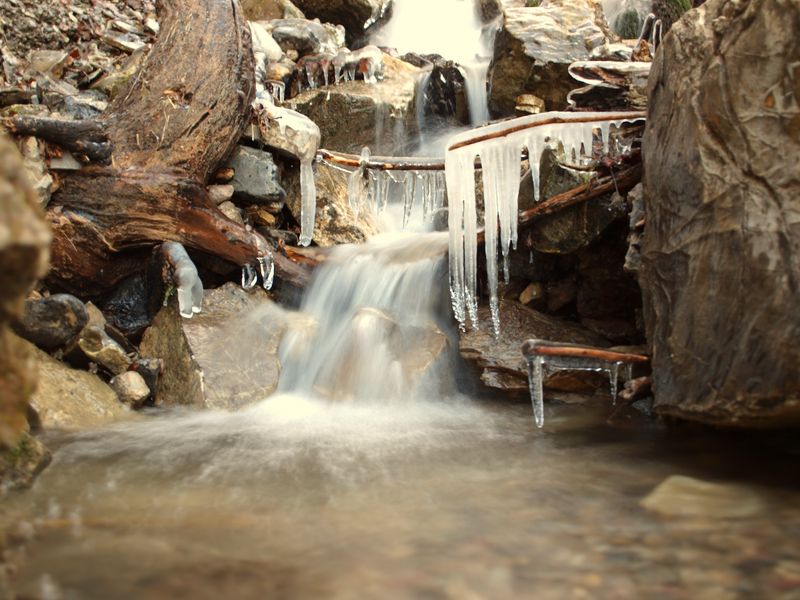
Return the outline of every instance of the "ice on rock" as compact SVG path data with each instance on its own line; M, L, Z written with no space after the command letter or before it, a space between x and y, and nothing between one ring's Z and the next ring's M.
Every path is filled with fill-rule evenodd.
M265 144L284 151L298 158L300 162L301 214L301 232L299 242L301 246L308 246L312 241L316 209L316 192L313 169L313 165L320 142L320 129L311 119L300 113L287 108L275 106L270 96L262 96L253 103L258 115L259 130Z
M614 113L590 112L580 113L550 112L522 117L485 126L458 134L449 140L445 163L449 212L450 248L450 281L454 314L461 327L465 327L465 317L473 315L477 307L476 289L477 267L477 231L474 180L475 158L480 156L484 182L486 254L490 301L494 333L498 335L500 327L497 305L497 245L499 241L503 258L504 274L508 279L508 252L517 245L518 198L520 177L520 160L523 150L527 150L532 175L534 198L539 201L539 166L542 152L549 143L562 142L568 162L579 163L591 160L595 130L599 131L606 148L611 126L642 119L640 113Z
M368 196L370 180L367 171L367 167L370 157L370 152L369 148L364 146L360 155L359 166L349 175L348 182L348 200L355 217L357 219L362 207L366 205Z
M191 318L195 314L201 312L203 299L203 285L196 268L182 244L175 242L165 242L162 246L161 250L171 268L172 280L176 288L180 315L185 318Z

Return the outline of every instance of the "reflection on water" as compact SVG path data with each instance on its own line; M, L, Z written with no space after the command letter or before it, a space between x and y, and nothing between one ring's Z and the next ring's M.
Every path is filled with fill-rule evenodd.
M31 491L11 498L6 516L33 525L34 537L26 544L15 584L20 592L68 598L306 598L535 598L608 597L727 598L778 597L800 589L800 497L793 462L784 449L772 450L761 438L713 435L705 430L670 432L633 427L615 430L602 424L602 410L566 408L548 415L548 431L535 431L528 406L441 399L402 406L327 404L283 395L239 413L174 414L49 441L58 447L55 459ZM666 518L647 513L638 502L664 478L677 473L713 480L742 482L764 498L765 510L744 519Z

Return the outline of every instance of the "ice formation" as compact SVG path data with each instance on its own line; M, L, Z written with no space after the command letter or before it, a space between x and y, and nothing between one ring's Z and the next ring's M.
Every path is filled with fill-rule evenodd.
M607 360L576 356L566 356L536 353L534 349L537 345L554 346L559 346L551 342L536 340L529 340L523 348L528 366L529 387L535 422L538 427L542 427L544 422L544 410L543 403L544 399L543 386L544 381L549 374L561 370L605 372L608 376L612 403L615 403L618 390L618 381L622 373L624 382L631 380L633 371L633 363L623 359L624 355L619 355L620 360Z
M523 150L527 149L532 175L534 200L539 201L539 161L546 144L557 140L563 144L567 162L579 164L592 158L595 135L600 137L604 152L608 150L610 129L627 121L642 120L642 113L550 112L522 117L489 125L458 134L450 139L445 160L449 213L450 247L450 287L454 314L463 329L468 316L473 327L477 327L477 237L478 225L476 215L474 174L476 158L480 157L482 163L485 212L484 219L486 259L493 328L496 336L500 328L497 289L497 244L499 240L507 280L507 262L509 250L517 244L518 197L520 176L520 161Z
M327 86L332 83L337 85L343 82L355 80L357 73L361 73L364 81L371 84L377 83L383 76L384 70L383 55L380 49L374 46L366 46L358 50L352 51L346 48L339 49L336 53L328 52L305 56L297 62L298 80L298 91L302 91L304 87L315 89L321 85Z
M195 314L201 312L203 299L203 285L196 268L182 244L170 241L162 244L161 251L171 267L172 281L176 288L180 315L185 318L191 318Z
M311 119L300 113L287 108L275 106L270 95L262 95L254 103L259 115L259 130L265 144L282 150L300 159L301 217L301 226L300 245L308 246L312 239L315 220L316 204L316 192L313 169L313 165L320 142L320 129Z
M263 289L270 290L274 281L274 263L272 255L268 254L257 259L258 270L252 265L245 265L242 269L242 277L241 284L244 289L251 289L257 284L259 274L262 280Z

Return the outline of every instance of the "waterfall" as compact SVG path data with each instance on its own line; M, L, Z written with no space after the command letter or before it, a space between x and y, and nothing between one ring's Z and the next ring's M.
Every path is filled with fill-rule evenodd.
M444 256L448 241L446 233L426 234L383 234L361 246L337 246L330 258L318 268L300 309L308 317L306 326L293 328L284 339L279 353L283 369L279 385L280 392L342 400L371 401L396 401L422 395L433 386L440 390L443 383L434 373L444 374L450 370L434 368L445 358L449 343L441 328L448 321L447 302L442 281L446 278Z

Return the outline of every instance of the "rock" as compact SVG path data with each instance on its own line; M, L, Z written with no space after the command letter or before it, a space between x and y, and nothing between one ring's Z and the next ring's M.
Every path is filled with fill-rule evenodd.
M672 475L662 482L645 498L639 503L647 510L669 517L679 517L713 519L732 519L751 518L767 510L767 504L763 496L754 489L742 485L714 483L679 475Z
M293 18L279 19L261 23L285 53L295 51L300 56L324 52L334 54L344 43L344 30L338 30L332 26L315 21Z
M222 202L218 207L223 214L229 219L241 225L244 225L244 221L240 209L230 201Z
M451 61L436 58L429 74L420 84L424 81L424 105L425 129L447 126L470 124L470 117L466 94L466 86L463 73L458 65Z
M653 62L648 90L649 118L643 142L646 227L639 280L644 296L644 317L652 354L656 412L725 425L787 425L800 422L800 344L800 314L797 309L800 262L800 184L795 165L800 164L800 124L796 109L800 93L795 80L785 77L800 59L800 45L795 44L799 13L778 0L756 0L746 3L727 0L710 0L674 25Z
M27 137L21 139L19 143L21 152L24 158L24 169L30 186L35 192L42 207L46 207L50 201L50 197L53 184L53 179L45 162L43 150L44 144L34 137Z
M35 372L31 367L31 357L25 348L25 344L10 332L9 322L18 318L23 311L25 297L38 279L45 274L49 256L50 232L44 221L38 201L24 174L22 158L13 143L4 135L0 134L0 448L15 447L27 426L26 414L28 398L35 384Z
M142 376L138 373L134 371L127 371L114 377L110 382L111 387L116 393L121 402L133 408L139 408L150 395L150 389Z
M207 190L210 198L214 204L219 205L231 199L234 193L234 189L233 185L227 184L222 184L218 185L211 185L207 187Z
M380 229L372 213L362 210L357 220L349 204L347 188L347 175L338 170L323 163L319 163L315 167L317 202L313 239L318 246L327 247L345 243L362 243L369 237L378 233ZM295 218L299 223L301 203L299 175L295 173L288 173L286 178L287 192L286 203Z
M143 49L132 54L122 65L119 69L106 75L93 84L93 88L102 91L112 99L116 98L120 92L127 89L127 85L132 78L137 72L147 54Z
M296 0L296 5L310 18L317 18L324 22L334 23L343 26L346 32L348 45L363 38L366 32L376 24L382 21L391 4L391 0Z
M278 220L278 218L275 213L267 209L265 206L253 205L248 207L247 207L245 211L248 221L256 227L266 227L270 228L275 226Z
M131 364L131 360L122 346L110 337L102 328L94 326L88 326L81 332L78 345L85 355L92 361L106 369L111 373L117 375L126 371Z
M547 110L561 110L567 106L566 97L568 92L575 87L567 70L570 64L576 61L589 59L592 50L607 43L606 35L598 24L593 0L549 0L536 7L506 7L502 28L495 39L494 54L489 74L491 83L490 110L497 116L513 116L517 97L522 94L533 94L543 99Z
M52 456L49 450L36 438L25 431L14 447L0 454L0 481L2 485L1 491L30 487L35 477L50 463Z
M285 196L285 192L281 186L276 165L271 154L265 151L239 145L226 165L234 170L234 176L231 184L234 189L234 194L245 200L255 202L265 202L279 200Z
M575 301L577 296L577 283L574 277L548 282L546 289L547 291L547 311L550 313L555 313Z
M544 286L541 283L535 282L528 285L519 296L519 302L524 305L544 298L545 294Z
M297 18L301 19L305 18L304 14L289 0L242 0L241 5L247 19L251 21L259 21L289 18Z
M83 303L77 298L68 294L56 294L48 297L29 300L25 302L24 312L21 318L12 324L14 331L23 338L35 344L42 349L50 351L66 346L72 342L86 325L89 319L87 311Z
M364 146L369 146L373 155L402 155L406 147L406 139L416 132L416 118L414 109L416 82L419 71L416 67L384 54L384 79L375 84L368 84L361 80L341 83L335 86L306 90L289 101L291 108L307 116L320 126L321 138L321 147L338 151L359 154Z
M79 429L97 426L124 417L128 410L118 401L116 393L95 375L85 371L70 368L31 345L26 343L34 355L38 369L39 383L30 400L30 405L35 413L38 422L44 429Z
M139 374L145 382L150 392L150 398L154 397L157 391L158 381L164 367L164 362L160 359L145 358L137 357L131 363L130 370Z
M260 287L247 292L236 284L228 283L219 288L205 291L202 312L189 319L183 319L179 316L175 299L159 312L152 325L144 334L140 347L141 356L163 359L163 370L157 386L156 403L160 405L191 405L199 407L234 409L265 398L276 388L280 369L277 353L278 343L288 323L287 313L271 301Z
M462 357L481 372L480 379L485 385L506 391L517 392L528 390L527 367L521 351L522 345L527 339L534 338L604 347L609 345L607 341L575 324L540 313L515 301L500 300L501 335L496 340L493 335L489 308L485 306L478 308L479 329L469 329L460 336L459 349ZM545 387L560 390L589 392L607 382L607 378L595 374L562 371L548 377L545 382Z

